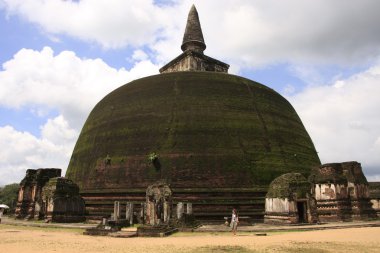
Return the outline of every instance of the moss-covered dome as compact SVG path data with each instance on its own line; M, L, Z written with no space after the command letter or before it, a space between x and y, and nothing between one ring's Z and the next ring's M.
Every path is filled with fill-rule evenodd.
M81 190L92 189L129 189L144 188L161 178L177 188L249 188L259 186L268 186L271 181L278 176L290 171L308 174L311 167L318 166L320 162L312 142L296 112L287 100L268 87L244 78L223 73L203 72L174 72L138 79L115 90L102 99L91 112L84 126L74 149L66 175L80 186ZM158 162L153 163L148 159L157 156Z
M303 175L299 173L287 173L280 176L273 180L269 187L268 192L265 198L285 198L292 199L295 194L299 198L305 198L307 193L310 193L311 185Z

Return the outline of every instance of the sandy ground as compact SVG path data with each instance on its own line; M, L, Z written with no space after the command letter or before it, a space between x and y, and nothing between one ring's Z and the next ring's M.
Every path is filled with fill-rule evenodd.
M83 253L88 252L126 252L130 253L137 252L177 252L190 253L195 252L199 253L210 252L238 252L242 253L261 252L311 252L315 253L326 252L380 252L380 228L354 228L299 232L292 232L270 233L266 236L256 236L252 233L239 232L236 237L229 233L178 233L172 236L164 238L123 238L95 237L82 235L82 230L64 229L30 228L10 225L0 225L0 252L9 252L28 253L57 252L68 253L79 252Z

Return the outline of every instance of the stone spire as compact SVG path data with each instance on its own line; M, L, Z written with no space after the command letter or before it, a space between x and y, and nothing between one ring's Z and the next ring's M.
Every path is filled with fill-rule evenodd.
M228 73L229 65L225 63L210 57L204 54L203 52L206 48L197 11L193 4L189 13L186 27L181 48L183 52L178 56L168 63L159 69L160 73L176 72L181 71L200 71L221 72Z
M206 48L206 44L205 44L199 19L198 13L194 5L193 4L189 13L182 44L181 47L182 51L184 51L189 50L198 52L203 54L203 52Z

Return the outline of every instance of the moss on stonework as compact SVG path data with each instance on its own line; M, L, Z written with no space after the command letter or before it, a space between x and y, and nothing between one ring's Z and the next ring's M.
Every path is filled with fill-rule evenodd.
M370 198L375 199L380 199L380 182L369 182L369 188Z
M276 178L270 185L266 197L267 198L285 198L292 199L295 194L299 198L306 198L306 194L310 192L311 186L307 180L302 174L298 173L288 173Z
M321 184L328 183L347 184L347 179L343 172L342 164L340 163L329 163L316 167L312 168L311 173L310 171L309 181L312 183L319 183Z
M349 162L345 162L341 163L343 171L343 173L347 179L348 182L351 182L357 184L363 184L368 185L368 182L362 170L361 164L355 161L351 161Z
M78 196L79 194L79 187L71 180L65 178L59 177L54 177L56 178L51 178L46 184L43 189L43 191L42 195L47 198L52 197L67 197Z
M308 175L311 167L321 165L314 146L298 115L288 101L271 89L263 85L241 77L222 73L202 72L174 72L138 79L115 90L103 98L94 108L85 123L72 154L66 176L78 184L82 191L93 189L128 189L143 188L160 179L165 179L173 188L244 188L267 187L274 178L291 171ZM147 155L154 151L159 154L160 168L155 170L147 159ZM112 160L108 166L102 166L102 162L108 154Z

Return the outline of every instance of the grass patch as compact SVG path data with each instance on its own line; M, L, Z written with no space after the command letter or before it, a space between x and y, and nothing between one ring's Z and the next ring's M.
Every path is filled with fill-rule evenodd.
M21 231L33 231L33 230L37 231L56 232L65 232L78 233L82 234L85 230L85 229L78 228L74 228L56 227L44 227L26 226L10 225L4 224L0 224L0 230L4 230Z
M282 230L267 232L268 235L276 235L288 233L298 233L303 232L312 231L312 229L308 230Z
M318 242L292 242L290 246L276 246L267 248L265 252L272 252L295 253L337 253L356 252L367 253L378 252L378 245L370 244L360 245L353 243L347 243L325 242L322 243Z
M172 233L171 237L182 237L199 236L232 236L232 232L178 232L173 234ZM254 236L255 232L239 232L238 231L237 236Z
M253 250L240 246L207 246L205 247L200 247L193 250L188 253L256 253L260 251Z
M326 253L333 252L324 249L316 248L307 248L299 247L295 247L293 248L280 248L279 247L278 252L289 253Z
M219 231L217 232L178 232L171 235L171 237L178 237L205 236L232 236L232 232L228 231L222 232L224 231ZM268 235L266 236L271 236L284 234L289 233L295 233L306 232L303 230L280 230L282 231L278 231L264 232ZM252 232L238 231L236 236L257 236L254 234L258 233L262 233L260 231Z

